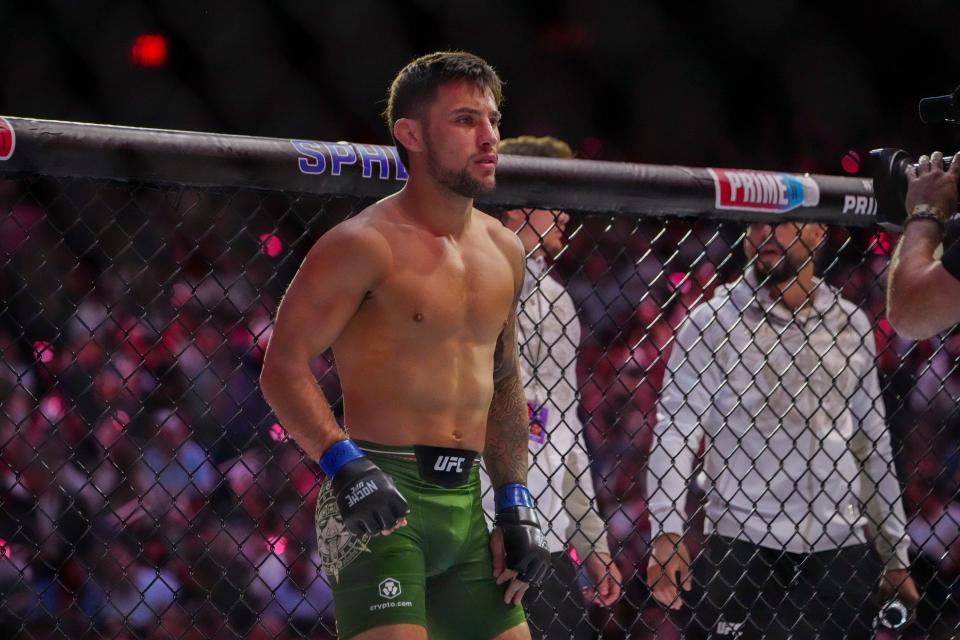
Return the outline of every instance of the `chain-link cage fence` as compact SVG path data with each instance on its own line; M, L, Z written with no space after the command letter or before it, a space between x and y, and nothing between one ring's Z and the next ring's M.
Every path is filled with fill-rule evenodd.
M554 258L531 254L520 312L521 355L530 406L531 481L556 550L574 546L579 569L555 575L527 604L535 624L550 624L550 637L679 638L691 613L658 605L647 584L652 533L679 521L689 555L713 562L684 598L717 637L746 633L736 609L770 609L800 636L827 619L853 625L839 610L876 604L880 562L907 552L922 599L911 634L951 638L958 618L952 598L958 566L957 443L957 337L914 343L896 336L884 318L884 278L894 237L868 229L827 228L818 252L809 252L809 238L760 244L741 221L654 218L582 208L551 211L565 233ZM366 197L231 187L206 187L35 175L21 170L0 180L3 306L0 310L0 456L0 629L10 638L335 638L332 592L319 560L313 517L321 476L272 416L257 384L276 304L307 250L324 231L367 205ZM759 263L784 264L791 250L816 263L815 301L794 311L740 278ZM590 583L589 554L607 541L624 593L609 609L584 600L578 587ZM339 384L329 353L313 362L314 372L338 416L342 417ZM732 538L751 541L750 551L715 546ZM591 514L572 510L584 502L601 528L586 526Z

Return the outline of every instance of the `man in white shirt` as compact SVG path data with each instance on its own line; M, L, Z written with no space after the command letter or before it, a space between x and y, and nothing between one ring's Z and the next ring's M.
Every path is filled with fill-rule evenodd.
M871 323L863 312L814 275L813 255L826 233L822 224L785 223L775 226L757 223L749 225L744 247L750 265L741 281L719 288L712 299L694 308L678 331L666 372L648 470L649 506L653 541L647 579L658 603L679 610L682 589L693 613L688 637L755 639L759 638L872 638L871 626L878 607L877 585L883 598L896 594L911 610L920 598L909 574L904 515L875 364L875 344ZM707 541L690 574L690 558L684 542L686 487L702 442Z
M609 607L620 596L622 579L616 564L611 559L604 522L597 511L590 462L582 436L583 426L578 416L576 368L581 328L571 296L551 275L548 261L564 248L563 234L569 215L542 209L516 209L505 213L504 224L518 234L528 258L518 314L518 333L522 374L530 418L528 487L536 499L552 557L552 570L540 589L531 588L523 601L533 638L597 638L597 632L587 623L583 599ZM574 154L566 143L550 137L524 136L500 141L497 153L571 159ZM577 571L568 550L574 549L591 584L582 591L577 585ZM493 512L492 491L485 491L484 509L488 515Z

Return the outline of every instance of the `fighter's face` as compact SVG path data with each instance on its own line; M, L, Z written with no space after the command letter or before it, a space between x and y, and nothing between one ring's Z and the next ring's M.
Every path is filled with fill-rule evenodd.
M805 266L811 262L813 253L822 239L824 231L822 225L789 222L771 226L765 223L753 223L748 228L744 249L748 262L752 262L757 275L761 281L770 284L781 284L795 278Z
M441 85L423 121L424 140L428 172L437 182L461 196L474 198L494 189L497 158L496 150L500 137L499 132L500 116L493 94L488 90L466 81L456 81Z

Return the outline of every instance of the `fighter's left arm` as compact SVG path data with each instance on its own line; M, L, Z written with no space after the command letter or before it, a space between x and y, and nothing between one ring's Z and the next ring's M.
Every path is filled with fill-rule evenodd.
M528 416L522 383L517 334L517 310L523 278L523 250L519 240L513 235L512 252L516 257L514 300L497 343L494 356L493 379L494 392L488 414L484 458L495 493L495 527L490 540L493 563L493 573L498 584L509 582L504 594L504 603L517 606L530 584L539 584L547 574L550 562L550 554L537 513L534 499L526 485L528 465Z
M517 332L517 313L524 265L522 245L517 242L519 278L515 278L515 296L495 349L493 368L493 394L487 420L484 459L494 490L509 484L526 484L528 467L528 420L526 402L522 383Z

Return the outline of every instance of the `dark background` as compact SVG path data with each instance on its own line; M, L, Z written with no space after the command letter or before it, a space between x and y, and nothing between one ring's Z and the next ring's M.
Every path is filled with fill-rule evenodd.
M46 0L0 3L0 113L7 115L253 135L388 143L389 137L379 118L387 86L398 69L414 56L447 47L473 51L493 63L507 83L503 135L552 134L565 138L587 158L841 173L840 158L848 151L898 145L918 154L936 147L956 151L960 128L922 125L915 109L920 97L949 93L960 81L960 2L944 0L900 2L829 2L716 0L709 3L569 0L565 2L318 0L294 2L238 1L161 2ZM143 68L131 63L131 45L142 32L165 35L169 54L163 67Z

